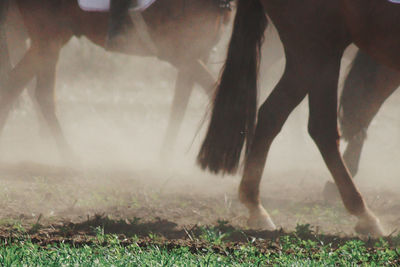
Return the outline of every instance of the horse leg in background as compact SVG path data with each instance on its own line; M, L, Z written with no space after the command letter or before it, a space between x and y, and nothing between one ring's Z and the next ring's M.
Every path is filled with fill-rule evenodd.
M0 81L2 81L6 76L11 69L12 68L9 53L7 42L6 31L5 26L5 22L7 14L8 6L8 0L3 0L0 4Z
M211 101L214 96L214 93L217 80L202 60L198 60L194 70L196 74L195 77L197 85L198 83L202 88Z
M312 59L318 62L318 57L323 64L316 64L311 73L318 73L318 77L316 77L310 87L309 98L309 123L308 127L309 133L316 144L327 166L335 181L346 209L359 220L355 228L358 233L367 234L374 236L381 236L384 234L379 221L369 209L353 181L351 175L347 169L342 158L339 148L339 137L337 121L337 86L339 74L341 53L333 53L329 50L333 56L325 56L321 55Z
M62 46L57 44L52 48L47 47L41 48L46 56L42 59L42 63L39 68L37 74L37 85L35 89L35 97L44 119L47 123L56 143L61 155L65 161L70 162L75 160L75 156L64 135L56 114L55 95L55 87L56 71L60 50Z
M298 104L303 100L307 93L307 86L299 86L302 76L296 69L290 57L288 57L284 73L281 79L275 88L260 108L258 113L258 117L254 139L251 144L250 151L246 159L245 164L243 177L239 189L239 197L242 203L248 208L250 216L248 221L249 227L273 230L276 228L270 217L262 205L259 197L260 193L259 188L269 149L274 139L278 134L289 115Z
M184 70L179 70L178 75L176 81L174 95L170 113L170 117L168 122L167 131L164 139L161 154L162 159L168 159L171 152L176 142L177 136L182 123L189 100L191 94L195 83L191 73Z
M161 153L161 157L165 159L169 158L168 156L174 148L176 141L187 107L193 88L195 83L199 84L205 91L208 96L211 97L212 88L216 81L209 70L206 67L202 61L198 60L195 63L185 64L179 69L175 87L174 95L170 115Z
M346 78L342 94L340 98L340 110L339 119L341 126L342 137L349 142L343 155L344 160L350 172L353 177L357 174L362 150L367 134L367 130L371 122L386 99L396 90L400 83L400 73L385 66L379 64L368 55L360 51L357 54L347 78ZM323 194L325 199L330 202L337 200L338 196L337 187L331 182L327 182L324 189Z
M0 132L3 130L5 123L11 108L17 98L21 93L26 85L36 74L36 67L38 62L39 56L38 49L32 45L25 55L17 65L10 71L8 76L4 80L1 84L1 88L0 111Z
M379 110L386 99L397 89L400 84L400 73L378 63L368 55L359 51L351 70L345 82L344 88L340 100L340 104L341 110L340 119L343 138L349 142L343 157L352 175L355 176L358 170L361 151L366 137L366 132L371 122Z

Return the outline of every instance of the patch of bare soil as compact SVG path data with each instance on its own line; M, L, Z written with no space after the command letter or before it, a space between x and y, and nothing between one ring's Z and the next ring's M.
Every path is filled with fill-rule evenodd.
M67 242L89 242L87 237L93 236L99 227L109 234L117 234L129 239L133 236L145 238L152 234L158 235L167 240L191 240L192 234L197 236L202 226L232 227L224 230L234 232L231 242L246 242L251 238L263 238L276 239L285 231L293 231L298 224L311 224L314 232L332 240L341 236L354 236L352 228L356 220L348 215L340 202L327 204L321 194L323 183L310 178L320 174L309 172L291 172L275 174L274 179L263 186L263 202L278 226L284 229L275 232L253 231L246 227L246 209L239 203L236 193L238 180L202 176L194 172L192 176L179 172L135 171L111 169L80 170L70 168L25 162L13 164L0 163L0 238L8 238L19 232L27 232L39 243L55 242L63 240ZM399 204L399 196L393 192L374 190L366 190L367 201L380 218L387 230L394 235L400 222ZM282 178L295 175L299 178L296 183L287 183Z

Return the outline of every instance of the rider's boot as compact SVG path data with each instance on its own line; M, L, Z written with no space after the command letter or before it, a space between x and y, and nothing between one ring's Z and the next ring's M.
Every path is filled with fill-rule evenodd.
M117 40L120 35L124 33L124 26L128 18L129 9L132 3L132 0L111 0L110 10L107 41L106 45L109 49L115 46L119 43ZM137 0L133 0L134 3Z

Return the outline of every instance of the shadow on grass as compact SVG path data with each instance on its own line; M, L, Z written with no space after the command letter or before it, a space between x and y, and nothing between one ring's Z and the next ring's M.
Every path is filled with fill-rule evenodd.
M221 237L221 241L225 242L244 243L251 243L260 241L279 242L282 237L291 237L303 240L312 240L322 245L329 244L333 247L337 247L351 240L361 240L365 243L366 247L373 247L380 239L374 239L367 236L362 237L356 236L324 235L313 230L312 226L308 225L298 225L295 232L286 232L282 229L274 231L241 229L233 227L224 221L219 221L215 226L200 226L196 225L189 228L180 228L176 223L162 219L156 219L155 221L143 222L139 218L134 218L130 220L114 220L104 216L96 215L84 222L78 223L69 223L53 228L54 230L50 235L60 237L73 239L77 236L95 236L99 229L106 235L119 235L129 239L135 237L140 239L155 236L162 240L186 240L193 241L201 239L208 233L212 235L211 239ZM391 246L400 246L400 235L381 238Z

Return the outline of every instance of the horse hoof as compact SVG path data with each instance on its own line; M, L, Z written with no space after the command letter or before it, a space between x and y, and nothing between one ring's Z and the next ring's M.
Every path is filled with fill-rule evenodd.
M323 196L324 200L328 203L334 203L340 200L340 195L338 190L336 184L329 181L325 184L323 191Z
M272 220L266 211L262 208L259 210L251 214L247 222L248 225L250 229L259 230L265 230L272 231L276 230L276 227Z
M368 214L359 218L359 220L356 226L355 225L355 230L358 234L363 235L374 237L380 237L385 236L385 233L382 227L378 218L374 215L369 212L368 213Z

